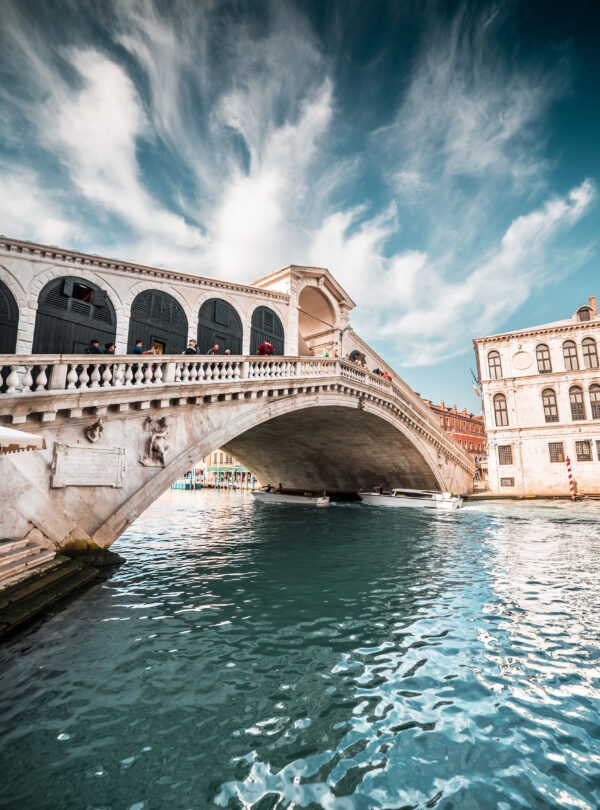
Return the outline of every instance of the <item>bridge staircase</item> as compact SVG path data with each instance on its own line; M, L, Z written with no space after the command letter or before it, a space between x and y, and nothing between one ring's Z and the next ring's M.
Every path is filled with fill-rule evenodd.
M94 580L99 573L96 569L80 561L76 561L24 539L0 539L0 637L13 630L42 612L55 602L77 589Z

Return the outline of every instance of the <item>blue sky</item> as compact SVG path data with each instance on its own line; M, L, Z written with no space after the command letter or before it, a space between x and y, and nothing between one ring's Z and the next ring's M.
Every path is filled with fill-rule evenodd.
M327 266L357 302L352 324L422 395L474 409L479 406L470 381L473 337L567 317L600 288L598 268L598 191L600 128L600 63L590 2L429 2L328 0L255 2L127 0L99 2L0 0L0 233L247 283L289 263Z

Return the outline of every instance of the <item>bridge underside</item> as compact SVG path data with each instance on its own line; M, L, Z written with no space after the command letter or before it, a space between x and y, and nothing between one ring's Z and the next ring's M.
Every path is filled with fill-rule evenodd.
M396 427L374 414L344 407L328 407L318 406L281 415L248 430L225 445L225 449L245 464L263 483L282 484L285 488L323 490L334 493L369 489L382 484L387 488L400 487L438 490L439 486L431 469L416 448Z

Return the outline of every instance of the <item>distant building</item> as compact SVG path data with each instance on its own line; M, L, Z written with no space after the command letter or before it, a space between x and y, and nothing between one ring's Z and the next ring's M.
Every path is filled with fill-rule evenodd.
M471 455L479 470L481 478L487 478L487 456L485 427L483 415L476 416L472 413L467 413L466 408L459 412L455 404L451 409L442 401L438 406L429 400L423 399L436 415L441 426L456 440L459 445Z
M600 494L600 373L597 342L600 337L600 318L597 313L596 300L593 296L587 305L581 306L572 317L557 322L473 340L482 388L483 409L488 439L489 484L492 491L504 494L527 495L568 495L570 488L565 459L569 458L578 493Z
M260 484L251 472L230 454L221 449L219 449L203 459L199 466L203 472L203 481L205 486L219 488L250 489L259 488Z

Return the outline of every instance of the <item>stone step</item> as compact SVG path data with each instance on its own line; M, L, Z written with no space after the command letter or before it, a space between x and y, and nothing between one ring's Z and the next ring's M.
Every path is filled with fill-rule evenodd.
M35 547L35 552L27 556L12 560L0 565L0 584L8 577L11 577L27 569L31 569L40 564L46 562L54 557L56 552L53 550L49 550L39 547Z
M13 600L8 602L5 606L0 606L0 636L11 631L15 628L35 617L53 604L72 592L93 581L98 575L97 569L83 563L62 558L61 565L48 575L38 578L35 584L30 583L12 592Z
M5 539L0 539L0 552L10 551L17 548L21 548L27 545L29 542L26 538L22 539L14 539L9 538Z
M71 564L71 559L63 555L57 554L53 559L40 564L30 569L26 569L18 573L0 580L0 611L8 605L18 600L22 595L26 596L44 586L43 583L47 578L62 577L66 566Z
M20 559L24 559L37 553L41 550L41 547L33 543L27 543L26 545L15 548L7 549L0 547L0 577L4 565Z

